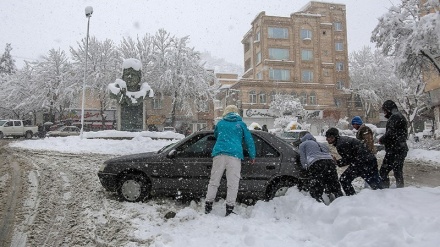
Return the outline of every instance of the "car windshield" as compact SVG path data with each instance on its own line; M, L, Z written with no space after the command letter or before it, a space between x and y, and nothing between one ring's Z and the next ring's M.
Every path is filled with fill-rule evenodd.
M297 139L299 138L300 132L283 132L280 136L283 138L288 138Z
M181 141L173 143L172 143L168 145L163 147L156 152L158 153L166 152L172 150L174 146L181 142Z
M0 120L0 126L2 126L8 121L5 120Z

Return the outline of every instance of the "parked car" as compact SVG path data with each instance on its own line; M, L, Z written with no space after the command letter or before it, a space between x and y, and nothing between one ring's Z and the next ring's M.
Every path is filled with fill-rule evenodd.
M38 132L38 127L36 126L29 126L25 125L24 121L20 120L0 120L0 139L9 136L16 138L24 137L28 139L32 138L32 136Z
M80 134L80 130L78 127L74 126L63 126L56 130L47 132L47 136L50 137L62 137L79 135Z
M295 147L297 147L299 146L301 142L301 138L307 133L310 133L306 130L289 130L291 131L280 132L276 134L282 139L289 143Z
M152 196L160 195L171 196L186 196L192 198L199 198L205 196L212 166L211 152L215 143L214 132L205 130L196 132L178 142L165 147L156 152L145 153L123 156L105 161L98 173L99 180L105 189L112 192L117 192L122 199L132 202L141 201ZM251 131L256 147L256 155L255 164L249 164L248 151L244 149L245 160L242 162L241 177L238 194L238 199L270 199L286 192L287 188L295 185L304 186L300 177L301 167L298 154L291 145L274 135L261 131ZM227 191L225 175L219 187L218 196L224 197Z

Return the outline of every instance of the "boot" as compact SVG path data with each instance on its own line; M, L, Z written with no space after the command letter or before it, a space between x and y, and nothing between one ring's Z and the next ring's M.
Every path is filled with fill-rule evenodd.
M212 210L213 204L213 202L205 202L205 214L209 214Z
M224 216L228 216L232 213L236 214L233 212L234 206L226 205L226 215Z

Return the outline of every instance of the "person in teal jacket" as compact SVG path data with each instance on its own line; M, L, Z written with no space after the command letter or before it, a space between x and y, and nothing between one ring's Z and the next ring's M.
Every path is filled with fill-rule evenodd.
M234 208L238 192L241 168L241 162L244 158L243 152L242 141L244 140L246 147L247 147L252 165L255 161L256 152L254 141L250 132L238 113L238 108L234 105L230 105L225 108L223 115L223 119L219 121L215 128L214 133L216 140L212 153L213 160L213 164L205 202L205 212L206 214L210 213L224 172L226 171L227 186L226 209L226 216L232 213Z

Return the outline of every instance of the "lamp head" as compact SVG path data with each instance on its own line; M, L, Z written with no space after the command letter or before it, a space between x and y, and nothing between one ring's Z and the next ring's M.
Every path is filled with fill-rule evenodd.
M93 8L91 6L87 6L85 9L85 13L86 17L91 17L91 16L93 13Z

